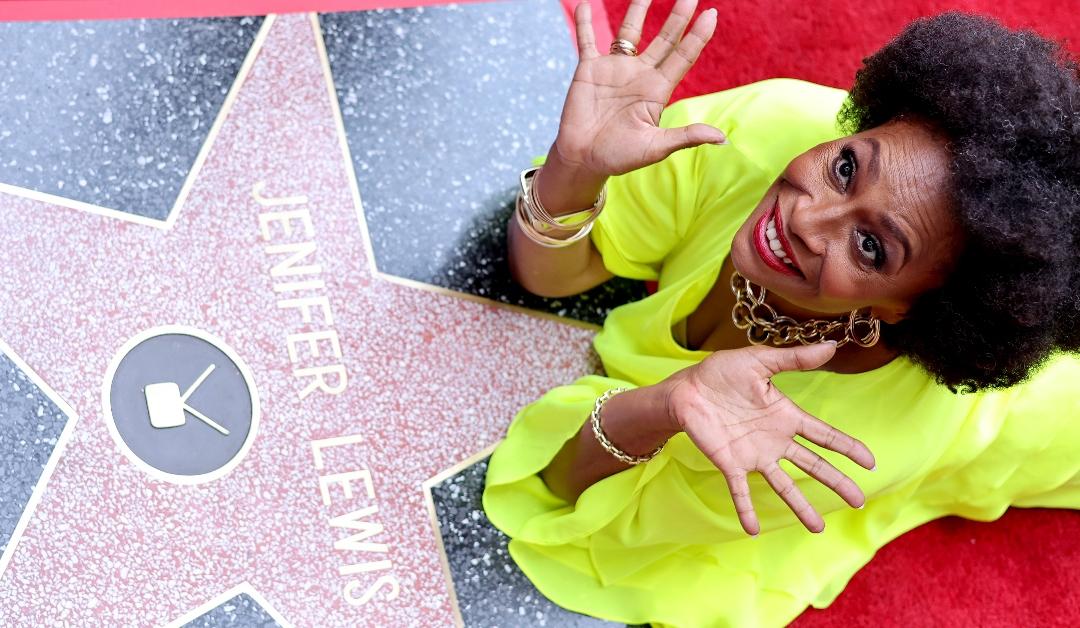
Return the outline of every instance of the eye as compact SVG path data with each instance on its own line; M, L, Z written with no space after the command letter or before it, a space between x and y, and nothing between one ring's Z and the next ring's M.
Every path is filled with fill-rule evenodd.
M833 172L842 191L847 190L857 170L857 161L853 150L847 147L841 150L839 155L833 164Z
M885 250L880 241L873 235L860 231L855 231L856 243L858 251L862 258L868 262L872 263L875 268L879 269L883 267L886 260L886 255Z

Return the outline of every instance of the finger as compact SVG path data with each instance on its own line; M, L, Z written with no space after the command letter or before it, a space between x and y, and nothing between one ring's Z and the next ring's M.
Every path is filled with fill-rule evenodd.
M642 28L651 0L632 0L617 35L617 38L627 40L637 47L642 33Z
M760 531L760 526L751 500L749 487L745 473L738 473L724 474L740 523L747 534L755 537Z
M590 59L600 56L595 45L595 39L591 19L591 8L589 2L582 2L577 5L574 12L575 18L575 27L579 51L579 57L582 59Z
M780 347L758 346L748 348L764 370L761 374L767 377L786 371L797 370L803 371L816 369L830 360L836 352L836 344L831 341L806 345L797 345L789 347Z
M660 64L659 69L664 76L674 84L679 83L698 58L701 52L714 33L717 21L717 9L708 9L699 16L688 33L679 43L672 54L668 55Z
M714 127L701 123L696 123L685 127L669 128L658 129L659 137L653 143L651 147L652 151L648 158L655 161L661 160L678 150L692 147L707 143L718 144L728 144L725 133Z
M642 59L653 65L659 64L672 50L678 43L697 5L697 0L677 0L672 10L658 35L653 40L641 56Z
M805 447L793 441L784 457L808 475L833 490L847 503L853 507L860 508L865 502L865 496L856 483L819 455Z
M797 487L793 479L776 464L771 465L762 470L762 474L773 489L790 508L807 529L815 533L821 532L824 528L824 521Z
M796 432L817 445L844 455L866 469L875 470L876 462L872 453L865 444L819 419L809 414L792 404L803 417Z

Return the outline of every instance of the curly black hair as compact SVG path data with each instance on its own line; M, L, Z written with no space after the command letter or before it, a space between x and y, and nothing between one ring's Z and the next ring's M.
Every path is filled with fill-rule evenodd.
M951 159L950 201L967 236L961 254L942 287L921 295L902 322L882 327L882 340L914 361L955 392L1009 387L1026 379L1055 353L1080 351L1080 70L1063 46L1028 30L1010 30L990 18L952 12L917 20L881 50L865 59L837 121L845 132L858 132L901 117L922 121L944 136Z

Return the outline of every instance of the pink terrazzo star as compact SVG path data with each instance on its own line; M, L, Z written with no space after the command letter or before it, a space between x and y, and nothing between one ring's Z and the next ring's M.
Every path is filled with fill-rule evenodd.
M381 279L370 264L315 33L308 16L290 15L276 19L174 225L168 230L8 196L0 196L0 283L10 297L0 303L0 335L81 417L69 441L54 452L59 459L0 579L0 625L148 625L166 623L245 581L295 626L382 626L451 625L456 619L421 483L498 440L517 408L556 385L588 372L591 331L488 305L393 284ZM168 323L206 330L227 342L251 367L263 409L259 429L248 455L225 478L186 487L155 479L132 464L117 447L103 420L102 389L107 365L124 342L140 331ZM317 311L308 324L296 308L281 308L270 268L280 258L268 252L252 188L261 182L266 197L307 197L300 206L310 212L313 236L294 231L295 241L311 240L325 287L310 293L328 296L333 322ZM286 335L319 330L336 331L348 380L341 395L317 391L301 399L305 381L290 362ZM358 531L331 525L330 519L358 510L383 527L362 543L335 550L335 543ZM312 441L348 436L349 444L322 450L322 469L316 465ZM349 474L325 481L330 504L324 503L319 476Z

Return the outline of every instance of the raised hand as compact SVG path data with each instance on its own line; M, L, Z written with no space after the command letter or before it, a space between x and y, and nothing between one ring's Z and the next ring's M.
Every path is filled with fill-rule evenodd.
M874 456L864 444L805 412L775 388L769 378L782 371L814 369L828 361L835 352L835 344L825 343L787 348L759 346L716 352L698 364L676 374L668 395L669 412L697 446L725 476L742 526L747 533L755 536L761 529L750 497L747 474L758 471L810 531L820 532L825 522L778 463L782 457L833 490L851 506L860 508L866 499L859 487L831 464L793 438L798 435L820 446L842 454L867 469L875 468Z
M676 86L693 64L712 35L716 25L716 9L709 9L701 14L683 37L698 0L678 0L659 34L640 55L600 54L595 47L589 3L583 2L576 7L575 16L580 59L564 105L555 148L565 163L584 168L596 176L607 176L621 174L661 161L676 150L706 143L725 143L725 135L717 129L700 123L681 128L663 129L658 127L661 113ZM637 46L650 0L633 0L617 36Z

